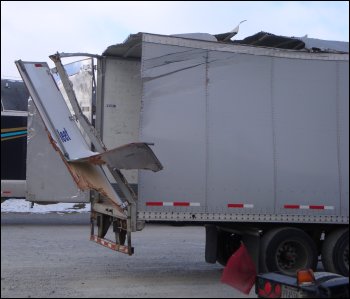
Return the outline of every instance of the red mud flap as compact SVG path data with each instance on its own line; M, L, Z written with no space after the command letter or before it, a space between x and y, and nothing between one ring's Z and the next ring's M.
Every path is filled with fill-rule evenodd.
M228 261L226 266L224 269L221 281L222 282L229 285L238 290L248 295L250 291L255 282L256 276L256 268L252 259L249 254L247 249L243 243L242 243L239 249L232 255Z
M115 251L118 251L126 254L131 255L134 253L134 247L131 247L114 243L106 239L103 239L98 237L94 235L90 235L90 240L96 242L96 243L106 247Z

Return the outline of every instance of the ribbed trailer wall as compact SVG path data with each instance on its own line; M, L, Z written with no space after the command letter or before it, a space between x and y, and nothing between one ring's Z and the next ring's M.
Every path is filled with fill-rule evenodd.
M153 220L235 221L341 223L348 222L349 183L349 118L348 55L303 53L298 51L258 48L188 40L178 38L143 35L141 66L142 94L140 125L140 140L154 143L154 150L165 169L158 173L141 172L139 176L139 218Z

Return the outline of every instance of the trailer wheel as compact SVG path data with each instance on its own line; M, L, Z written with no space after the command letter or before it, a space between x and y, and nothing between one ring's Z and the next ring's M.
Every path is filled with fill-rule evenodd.
M219 230L218 234L217 243L217 262L225 267L227 263L232 254L240 247L241 241L241 236L225 231Z
M206 234L205 253L205 262L215 264L217 260L217 250L218 244L217 246L218 240L218 232L216 226L212 225L207 225L205 226Z
M262 272L269 272L278 271L283 274L288 275L295 275L297 270L304 268L311 268L315 270L317 265L318 259L317 247L309 235L300 229L288 227L269 230L262 238L261 243L260 266Z
M322 247L322 262L324 267L326 271L340 274L344 276L349 276L349 231L346 229L340 229L334 231L327 234Z

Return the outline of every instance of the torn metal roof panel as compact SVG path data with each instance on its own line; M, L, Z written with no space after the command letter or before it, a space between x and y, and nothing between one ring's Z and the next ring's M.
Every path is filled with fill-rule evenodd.
M280 36L265 32L260 32L241 40L235 40L231 42L234 44L239 44L257 46L287 49L300 50L305 48L305 43L299 39L282 36Z
M341 54L348 53L349 46L348 42L321 40L317 39L280 36L265 32L260 32L241 40L214 41L214 39L208 38L208 34L202 35L198 34L178 35L162 35L139 32L131 35L122 43L109 46L102 54L104 56L109 56L136 59L140 59L142 54L142 43L147 42L177 45L185 47L198 48L211 50L232 51L244 51L248 53L254 52L253 54L261 49L281 50L292 51L296 53L311 53L320 52L334 54ZM199 38L203 36L206 38Z
M349 43L347 42L342 41L324 40L312 38L304 37L297 38L305 43L305 48L310 49L315 49L315 48L319 49L324 52L340 52L349 53Z
M142 33L138 33L136 34L132 34L122 43L109 46L102 54L104 56L112 56L128 58L139 58L141 57L141 53Z
M241 40L235 40L230 42L233 44L238 44L256 46L278 48L299 50L328 52L332 53L333 52L349 53L349 43L347 42L326 40L317 39L305 37L290 37L275 35L270 33L264 32L260 32Z

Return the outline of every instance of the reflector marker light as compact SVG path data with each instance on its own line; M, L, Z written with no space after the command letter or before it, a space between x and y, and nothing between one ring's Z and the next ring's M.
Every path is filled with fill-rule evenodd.
M267 281L264 286L264 290L267 295L268 295L270 294L272 290L272 286L270 282L268 281Z
M276 297L276 298L280 298L281 297L282 289L280 285L278 283L277 285L276 283L274 292Z
M304 270L299 270L297 273L297 282L299 286L302 285L309 285L315 282L315 279L314 274L312 269L302 269Z
M282 292L282 288L280 284L273 282L269 281L265 281L260 279L258 282L258 290L257 292L259 297L266 298L281 298Z

